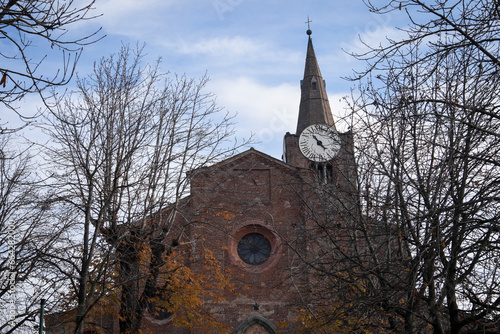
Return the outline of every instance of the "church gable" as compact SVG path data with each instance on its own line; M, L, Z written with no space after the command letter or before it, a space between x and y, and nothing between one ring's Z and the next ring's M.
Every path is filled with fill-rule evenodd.
M297 169L285 164L278 160L253 149L251 149L236 156L210 167L194 171L191 180L191 195L204 202L213 201L215 197L219 197L221 201L221 206L227 207L228 202L250 205L263 205L271 203L274 199L276 191L285 185L293 183L292 179L298 180L299 174Z
M253 148L251 148L243 152L220 162L209 167L201 168L197 170L191 171L192 174L205 173L215 170L221 171L230 169L234 166L241 166L245 165L251 168L259 169L259 166L266 168L282 169L284 172L294 174L296 173L296 168L270 156Z

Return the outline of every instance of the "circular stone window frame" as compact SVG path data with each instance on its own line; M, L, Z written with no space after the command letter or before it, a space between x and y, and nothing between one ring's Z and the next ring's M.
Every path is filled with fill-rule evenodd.
M172 323L174 315L173 313L172 313L163 319L160 319L156 317L156 316L152 314L150 309L151 305L150 304L152 303L148 303L147 307L146 305L146 310L145 314L148 321L157 325L164 325ZM154 305L154 307L157 307L157 305Z
M228 239L228 252L231 263L251 273L260 273L268 270L275 266L281 257L282 245L280 238L264 223L260 221L249 221L236 226ZM238 251L238 245L241 239L246 235L251 233L258 233L263 235L267 239L268 239L271 245L271 253L269 259L258 265L245 263L240 257Z

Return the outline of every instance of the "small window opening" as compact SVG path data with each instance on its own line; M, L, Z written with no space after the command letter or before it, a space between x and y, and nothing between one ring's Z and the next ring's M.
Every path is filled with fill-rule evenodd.
M316 90L317 88L317 78L315 77L313 77L311 81L311 86L312 90Z
M311 162L310 164L310 168L315 170L317 171L317 175L320 181L321 182L325 184L330 184L334 182L334 175L333 166L329 163L317 163Z

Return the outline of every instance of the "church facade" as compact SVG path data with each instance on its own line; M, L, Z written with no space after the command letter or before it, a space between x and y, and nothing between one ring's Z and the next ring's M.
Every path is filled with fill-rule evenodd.
M314 252L314 247L308 238L313 227L311 212L323 212L328 215L333 215L340 220L342 216L350 216L359 209L356 191L356 171L354 159L352 133L338 133L336 129L323 80L313 46L309 30L304 75L301 84L301 97L296 133L285 133L283 159L279 160L254 149L250 149L213 166L190 172L190 195L182 209L182 215L194 222L185 234L193 238L192 245L197 248L209 249L220 262L233 273L236 294L226 296L224 301L218 303L207 301L206 305L238 334L254 334L297 333L294 323L299 309L303 307L315 283L311 278L303 257ZM324 208L317 190L323 187L333 190L341 203L334 208ZM168 324L168 319L158 320L149 317L150 323L157 333L169 328L165 333L193 333L182 329L176 329ZM193 265L193 270L204 270Z

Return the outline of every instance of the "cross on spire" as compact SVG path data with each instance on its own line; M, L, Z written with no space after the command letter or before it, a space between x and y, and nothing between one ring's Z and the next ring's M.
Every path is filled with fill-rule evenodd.
M313 22L309 19L309 15L308 18L306 22L304 22L308 24L308 28L306 32L309 36L310 34L311 36L312 32L310 28L310 22Z

